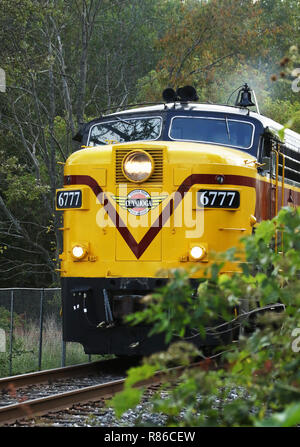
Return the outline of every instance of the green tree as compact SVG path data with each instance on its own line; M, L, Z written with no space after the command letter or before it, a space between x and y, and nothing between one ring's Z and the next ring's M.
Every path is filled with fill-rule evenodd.
M69 154L80 147L72 139L83 121L100 114L101 109L116 107L131 101L135 94L135 84L137 79L145 74L153 62L154 52L152 43L163 23L158 7L159 1L115 0L64 1L60 0L22 0L16 4L3 0L0 4L0 63L7 76L7 92L0 95L0 148L2 165L0 175L0 243L8 247L0 256L1 285L38 285L55 284L59 280L56 270L62 242L59 229L62 225L60 214L55 212L54 201L56 187L62 186L62 165Z

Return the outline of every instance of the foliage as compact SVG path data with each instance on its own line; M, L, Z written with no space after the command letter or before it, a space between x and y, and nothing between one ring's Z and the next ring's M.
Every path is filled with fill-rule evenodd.
M4 307L0 305L0 328L4 329L7 332L9 332L10 328L11 312ZM23 322L22 318L18 314L14 312L13 315L14 323L14 327L16 328L21 327L23 326Z
M275 23L271 14L266 17L263 3L245 0L241 2L228 0L201 2L201 7L198 1L190 0L181 3L179 13L173 15L163 36L155 44L162 54L156 68L139 81L139 99L156 101L160 99L162 90L167 86L177 87L186 84L194 85L197 89L200 101L224 102L235 88L247 81L255 88L259 87L261 101L266 97L266 93L271 82L268 78L270 69L269 57L276 39L287 34L289 26L288 21L284 24Z
M38 369L40 328L38 321L31 321L25 327L18 323L18 317L14 312L14 326L15 328L13 341L12 360L12 374L22 374L39 370ZM51 313L44 319L43 332L42 355L42 369L49 369L61 366L62 357L61 326L57 321L57 313ZM5 315L6 335L6 341L7 343L6 352L0 354L0 377L5 377L9 375L10 355L10 348L9 325L10 313L0 308L0 327L5 327L1 324L3 320L1 316ZM82 346L78 343L69 343L66 347L66 365L72 365L86 362L88 360ZM102 358L101 356L92 356L92 360L98 360Z
M271 98L267 98L264 104L262 111L263 114L280 123L289 123L287 127L296 132L300 133L300 102L296 102L292 103L288 100L272 100Z
M8 350L9 342L9 338L11 322L11 312L4 307L0 305L0 328L4 330L6 334L6 350L4 353L0 353L0 376L2 376L2 373L6 368L8 364L9 354ZM12 347L11 358L15 359L19 357L24 354L28 354L33 351L25 350L25 345L23 340L22 340L13 333L12 340ZM14 312L13 313L13 321L14 329L20 329L24 327L24 322L21 316Z
M125 383L124 390L120 393L115 396L112 400L115 410L117 416L119 417L129 408L133 407L138 404L140 400L144 390L131 387L136 383L149 378L152 377L155 372L155 367L146 364L138 368L132 368L128 370L128 374Z
M171 334L184 334L190 324L202 334L204 324L207 335L211 328L204 317L208 315L211 320L217 320L221 315L224 322L238 322L239 343L234 342L221 351L217 369L213 359L204 361L197 369L186 369L180 378L169 375L167 385L162 387L167 393L167 398L161 397L161 390L152 398L153 411L164 414L167 418L167 426L293 426L300 423L299 405L300 401L299 346L299 334L295 329L300 327L300 209L283 208L272 221L265 221L258 225L255 234L243 239L246 257L241 264L241 271L232 276L218 275L221 265L213 264L208 279L200 284L196 296L187 300L188 288L186 277L182 272L174 272L174 277L168 285L149 298L146 311L138 314L130 320L153 322L156 331L164 330L168 340ZM156 354L144 360L145 365L151 365L165 370L171 360L183 358L183 351L188 356L205 355L186 343L171 345L166 353ZM245 301L259 309L274 303L282 303L286 307L284 312L266 311L260 314L245 311ZM141 374L141 369L130 371L130 383L139 382ZM239 306L244 310L243 318L234 318L233 308ZM175 308L167 317L167 308L173 307L170 296L174 290ZM279 251L274 250L274 241L277 233ZM126 396L130 399L130 389L129 384L126 388ZM226 255L230 262L233 256L232 251ZM131 406L123 403L122 411ZM167 320L159 325L159 318ZM181 307L182 318L177 318ZM182 299L180 303L180 289L182 289Z

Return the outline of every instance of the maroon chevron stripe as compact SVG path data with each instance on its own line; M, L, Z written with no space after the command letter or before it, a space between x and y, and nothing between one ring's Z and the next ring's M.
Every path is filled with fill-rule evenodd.
M135 239L114 207L109 200L105 193L94 178L86 175L72 175L64 177L64 185L85 185L90 187L93 191L95 195L103 205L106 212L129 247L137 258L139 259L157 235L183 199L185 194L189 191L192 186L196 184L212 184L219 185L216 174L192 174L183 181L176 191L174 198L171 198L167 205L162 211L160 215L146 233L138 244ZM256 179L254 178L236 175L225 175L223 185L245 186L252 187L256 187Z

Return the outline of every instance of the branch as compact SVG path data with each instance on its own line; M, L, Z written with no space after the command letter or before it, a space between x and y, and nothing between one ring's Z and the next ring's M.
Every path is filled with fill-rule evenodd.
M52 263L49 257L49 254L47 250L36 242L32 241L29 235L25 229L20 224L20 223L17 218L15 218L9 209L4 202L0 194L0 206L5 214L9 219L18 231L28 243L38 250L41 253L45 256L50 266L52 266Z
M194 70L189 73L189 77L191 75L202 71L211 69L212 67L216 65L221 61L229 57L234 56L236 56L240 53L237 51L232 53L231 53L227 55L223 56L219 58L214 62L204 67L202 67L198 69Z

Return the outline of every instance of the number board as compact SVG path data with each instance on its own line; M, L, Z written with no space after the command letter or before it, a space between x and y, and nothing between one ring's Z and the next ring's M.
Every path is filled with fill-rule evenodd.
M82 204L82 191L80 190L61 190L57 192L56 202L57 208L58 209L79 208L81 208Z
M240 195L239 191L217 190L205 190L203 189L198 191L197 195L198 201L198 206L205 208L227 208L234 209L239 208L240 204Z

